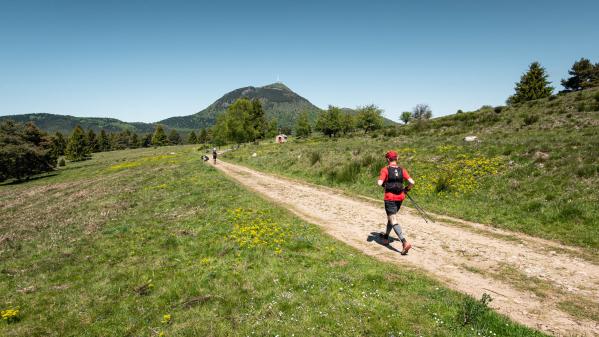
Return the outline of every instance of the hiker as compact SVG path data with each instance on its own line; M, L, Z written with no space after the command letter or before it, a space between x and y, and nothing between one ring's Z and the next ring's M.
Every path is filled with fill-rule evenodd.
M214 164L216 164L217 156L217 150L215 146L212 151L212 155Z
M414 185L414 181L409 175L406 169L399 167L397 163L397 152L393 151L388 151L385 155L388 165L381 169L378 181L378 185L384 187L384 203L387 216L387 224L386 231L382 239L382 243L386 245L389 244L389 235L392 228L402 242L403 248L402 255L406 255L412 246L406 239L403 234L397 218L397 213L399 212L402 202L405 198L407 193ZM403 186L407 180L407 186Z

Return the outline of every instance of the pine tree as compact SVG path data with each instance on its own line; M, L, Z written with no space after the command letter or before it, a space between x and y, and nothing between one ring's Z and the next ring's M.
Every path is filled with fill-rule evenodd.
M581 58L580 60L575 62L572 66L568 73L572 76L567 79L562 79L561 83L564 88L568 91L576 91L581 90L592 87L599 86L599 63L593 65L590 60L585 58Z
M82 128L78 124L73 131L66 148L65 153L66 158L72 161L79 161L89 159L91 156L91 152L89 147L87 141L85 134Z
M362 129L366 133L382 128L384 122L382 116L382 110L374 105L370 105L363 107L359 108L357 112L357 124L358 128Z
M88 129L87 138L87 142L90 149L90 152L98 152L99 150L98 142L96 136L92 128Z
M298 118L296 125L295 132L296 136L299 138L303 138L308 137L311 135L312 131L311 125L310 125L307 112L302 112Z
M205 144L208 140L208 133L206 129L204 128L202 128L199 133L198 139L198 143Z
M52 151L54 156L58 157L64 155L67 143L64 137L61 132L56 132L54 136L50 139L52 139Z
M173 145L176 145L181 144L181 138L179 134L176 130L172 129L169 134L168 139L169 143Z
M152 138L152 145L157 146L163 146L168 144L168 140L164 130L160 124L156 128Z
M130 148L136 148L140 147L140 142L139 137L137 133L132 133L130 140Z
M141 147L142 147L146 148L151 146L152 144L152 135L151 133L147 133L142 139L140 143Z
M111 149L110 144L110 140L104 129L101 129L98 139L97 144L98 142L98 150L102 152L105 151L110 151Z
M549 85L548 76L544 68L537 62L533 62L529 67L529 70L521 76L520 82L516 83L515 94L507 99L507 104L514 104L547 97L551 96L554 88Z
M26 125L18 124L9 120L0 124L0 181L12 178L19 180L23 178L27 178L33 175L53 170L56 165L56 158L52 139L42 132L32 123L27 123Z
M194 131L191 131L188 137L188 143L190 144L194 144L198 143L198 140Z

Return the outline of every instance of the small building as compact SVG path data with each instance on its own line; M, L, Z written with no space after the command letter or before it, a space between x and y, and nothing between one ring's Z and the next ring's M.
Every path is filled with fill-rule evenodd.
M284 134L280 134L275 137L276 144L277 143L284 143L286 142L288 137Z

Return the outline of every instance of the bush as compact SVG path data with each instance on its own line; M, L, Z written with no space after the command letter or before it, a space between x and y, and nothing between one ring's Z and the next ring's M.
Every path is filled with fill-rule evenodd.
M457 114L459 114L463 113L463 112L460 108L458 111L457 109Z
M480 300L476 300L471 297L467 297L463 302L458 312L457 320L463 325L473 324L474 325L478 323L481 319L483 315L489 311L488 305L492 300L491 296L486 293L485 292Z
M434 182L434 189L436 193L449 192L451 189L451 179L449 173L445 173L436 178Z
M550 101L556 100L558 98L557 95L552 95L547 99Z
M597 92L593 97L595 101L599 103L599 92Z
M64 158L61 158L58 164L60 167L64 167L66 164Z
M533 124L537 122L539 119L538 115L526 115L524 118L524 125L528 126Z
M497 113L501 113L505 107L503 106L498 106L494 108L494 112Z
M584 112L586 108L586 105L582 102L577 105L577 111L580 112Z
M311 152L309 157L310 161L310 165L312 166L316 164L316 163L321 161L321 156L320 152Z

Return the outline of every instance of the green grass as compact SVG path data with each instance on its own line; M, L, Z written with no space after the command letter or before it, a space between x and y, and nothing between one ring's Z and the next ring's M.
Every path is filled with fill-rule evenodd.
M203 164L193 146L141 149L97 154L89 161L69 164L55 175L20 184L0 186L0 299L0 310L19 308L19 320L12 323L0 322L0 336L160 336L304 336L479 336L539 336L543 334L520 326L493 312L485 310L471 298L447 289L419 272L382 263L363 255L331 238L314 226L240 188L211 167ZM162 322L167 314L171 317L166 324ZM465 314L471 323L463 325Z
M283 145L276 144L248 145L225 155L229 160L258 169L329 186L338 187L350 192L376 198L382 198L382 192L375 182L379 171L385 164L383 154L391 148L399 151L399 163L410 171L417 184L412 194L426 210L458 217L586 248L588 253L597 255L599 251L599 210L597 206L599 177L599 105L596 101L599 89L579 92L500 109L486 107L474 112L468 112L387 129L370 136L357 134L350 138L329 139L322 137L314 137L307 140L293 140ZM462 141L465 135L477 135L480 141L469 143ZM576 106L582 102L593 109L578 112Z

